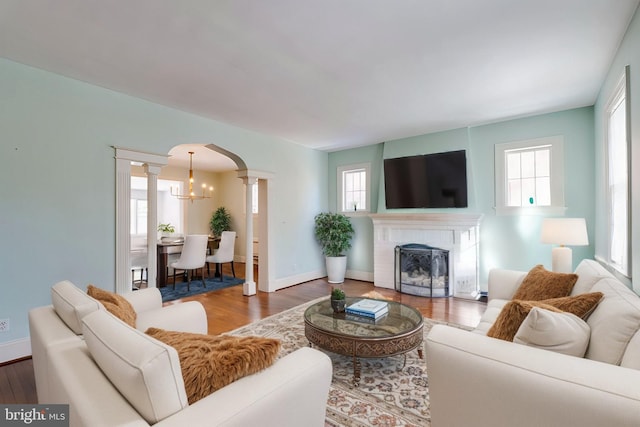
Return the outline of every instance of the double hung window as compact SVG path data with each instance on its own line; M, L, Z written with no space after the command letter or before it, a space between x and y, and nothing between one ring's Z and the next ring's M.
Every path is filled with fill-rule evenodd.
M607 218L607 263L625 276L630 277L629 259L630 255L629 237L630 229L629 200L629 115L629 106L627 90L628 86L628 66L606 107L605 114L606 129L605 139L607 170L607 184L606 188L608 205Z
M498 214L553 214L560 215L564 213L563 142L563 138L558 136L500 144L495 145L495 186L496 208Z
M337 179L338 187L337 191L340 199L338 201L338 208L342 213L355 212L370 212L370 164L363 164L344 166L338 168L338 174Z

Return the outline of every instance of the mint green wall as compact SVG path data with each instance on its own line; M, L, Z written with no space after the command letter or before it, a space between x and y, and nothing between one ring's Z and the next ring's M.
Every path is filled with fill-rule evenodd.
M640 19L637 12L609 70L594 108L579 109L405 139L328 154L306 149L300 146L8 61L0 58L0 136L0 225L5 243L0 249L0 275L2 282L0 318L11 318L11 330L0 334L0 345L28 337L27 310L50 302L49 287L58 280L70 279L82 287L91 282L107 288L113 287L115 238L115 175L113 145L166 154L172 146L187 143L212 143L239 155L251 169L275 172L272 188L272 255L275 259L273 277L279 279L322 271L322 256L313 236L313 218L317 212L336 209L336 168L340 165L370 161L373 166L372 207L384 206L382 159L394 153L414 154L439 151L449 144L468 146L471 180L469 212L483 213L481 244L481 281L484 285L489 267L527 268L540 262L550 267L550 247L539 243L540 217L496 217L493 210L493 145L502 142L561 134L565 136L565 151L567 216L587 217L591 247L574 248L574 260L591 256L606 232L604 221L602 109L624 65L631 64L632 211L640 211L640 45ZM349 261L351 270L373 273L372 232L369 218L353 217L356 234ZM634 275L640 274L640 226L633 224L632 235Z
M566 217L582 217L586 219L591 246L572 248L574 268L582 258L593 258L594 226L594 203L593 196L594 176L593 109L588 107L572 110L504 122L470 129L470 136L473 156L472 160L476 173L477 211L484 215L481 227L481 247L480 252L481 274L481 282L486 284L486 277L490 269L496 267L527 270L537 264L543 264L551 270L551 245L540 244L541 216L496 216L494 209L494 144L557 135L564 136L564 164Z
M469 140L468 129L463 128L423 135L391 141L384 144L383 159L393 158L460 150L466 150L468 161L472 158L471 148L469 144ZM450 210L444 209L401 209L387 210L385 204L385 196L384 177L381 178L379 188L380 196L378 200L378 212L450 212ZM467 168L468 192L468 208L460 208L454 210L457 212L465 212L474 211L475 203L475 191L473 167L473 162L467 161Z
M595 171L597 178L595 190L596 222L596 234L597 238L596 255L605 257L607 252L606 198L605 193L606 174L605 163L604 110L614 88L622 74L626 65L630 65L630 96L631 106L630 110L631 120L630 126L631 134L631 203L632 217L631 240L632 254L631 258L632 268L632 277L640 277L640 225L637 220L639 215L633 213L640 212L640 12L636 11L633 19L610 67L594 108L595 126L595 150L596 158ZM633 286L636 293L640 293L640 281L634 281Z
M340 151L329 155L328 194L329 194L328 205L330 211L336 212L338 204L337 179L337 167L346 165L360 163L371 163L371 185L372 191L370 205L374 213L379 203L377 190L381 181L383 144L376 144L359 148ZM352 271L373 273L373 231L371 219L366 214L349 214L355 232L352 247L347 258L347 269ZM372 273L367 277L358 276L359 279L372 279Z
M330 177L338 165L370 161L373 155L382 156L372 162L379 165L379 170L374 171L374 178L379 181L377 193L372 196L378 199L378 212L469 212L482 213L480 251L480 280L484 290L488 273L491 268L497 267L526 270L537 264L542 264L551 269L551 246L539 243L541 216L496 216L494 208L494 144L557 135L564 135L565 165L565 200L567 208L566 216L585 217L592 243L594 226L594 202L593 198L594 174L593 169L594 161L593 108L586 107L556 113L502 122L494 124L423 135L384 143L381 151L373 152L368 148L329 153ZM382 174L382 158L388 158L453 150L466 149L468 162L469 208L460 209L416 209L386 210L384 206L384 184ZM593 245L573 248L574 261L593 256ZM364 227L356 237L354 247L361 246L360 238L368 244L372 239L372 227ZM373 261L357 260L349 268L354 270L367 269ZM337 196L336 186L329 184L330 205Z
M0 245L0 277L2 281L2 296L0 300L0 318L11 318L11 330L0 334L0 344L28 337L27 310L50 302L49 288L59 280L68 279L82 287L94 283L107 289L114 289L115 265L115 165L113 145L157 153L167 153L172 146L187 143L214 144L239 155L250 168L274 173L271 199L273 279L285 281L293 273L321 272L324 268L322 256L313 236L313 217L318 212L327 209L327 153L321 152L135 98L6 60L0 59L0 133L2 140L0 147L0 224L5 244Z

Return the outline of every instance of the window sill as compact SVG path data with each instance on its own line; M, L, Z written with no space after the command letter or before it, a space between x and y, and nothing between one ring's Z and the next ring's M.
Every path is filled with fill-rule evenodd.
M536 206L534 207L495 207L496 215L501 215L508 216L506 215L533 216L562 216L566 213L567 207L561 206Z
M358 211L342 211L341 213L348 217L353 217L368 216L370 213L370 211L366 210L360 210Z

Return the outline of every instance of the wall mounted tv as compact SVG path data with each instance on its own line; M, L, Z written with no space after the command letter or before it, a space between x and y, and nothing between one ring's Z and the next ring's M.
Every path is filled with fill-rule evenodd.
M455 151L440 153L397 158L384 159L385 196L387 209L410 208L462 208L468 206L467 193L466 150Z

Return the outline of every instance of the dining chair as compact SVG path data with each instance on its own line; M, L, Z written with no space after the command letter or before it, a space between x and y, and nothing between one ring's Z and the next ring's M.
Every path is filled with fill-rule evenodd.
M130 237L130 261L132 277L132 289L139 289L142 285L147 283L148 273L148 262L147 241L146 236L132 235ZM136 274L139 269L140 273L140 279L136 280Z
M233 275L235 279L234 260L234 249L236 236L236 232L230 231L222 231L219 247L214 253L213 255L206 257L208 276L209 274L209 263L216 263L216 272L219 272L220 276L220 281L223 281L223 275L221 265L224 263L230 262Z
M187 275L187 289L190 290L190 286L191 278L196 270L204 268L206 263L206 255L208 236L206 235L187 235L185 238L184 243L180 257L176 262L171 263L171 267L173 268L173 287L175 290L176 280L176 276L177 270L183 270ZM203 286L207 287L204 279L204 269L201 275Z
M132 289L139 289L142 285L147 283L148 273L148 252L145 250L141 250L137 249L135 250L131 250L130 255L131 262L132 280ZM136 280L136 271L140 269L140 280Z

